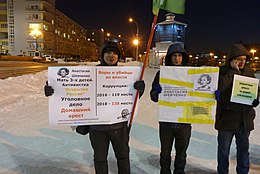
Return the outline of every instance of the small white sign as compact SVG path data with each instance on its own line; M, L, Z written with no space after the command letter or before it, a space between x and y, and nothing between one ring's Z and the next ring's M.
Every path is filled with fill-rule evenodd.
M232 90L231 99L230 101L232 102L249 105L252 105L253 100L258 98L257 97L258 87L259 79L238 75L235 74L234 77Z

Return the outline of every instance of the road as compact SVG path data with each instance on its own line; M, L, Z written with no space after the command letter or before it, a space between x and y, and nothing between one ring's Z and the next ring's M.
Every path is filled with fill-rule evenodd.
M34 74L43 70L49 69L47 68L50 66L62 66L67 65L65 66L79 65L76 63L69 64L53 63L41 63L29 61L0 61L0 79L4 79L9 77L13 77L22 75L32 73Z

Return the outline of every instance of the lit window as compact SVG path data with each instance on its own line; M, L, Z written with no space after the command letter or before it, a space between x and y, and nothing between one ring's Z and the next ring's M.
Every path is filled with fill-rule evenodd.
M44 25L43 24L43 29L47 31L48 30L48 26Z
M40 31L41 27L41 24L32 23L30 24L29 25L29 29L39 29Z

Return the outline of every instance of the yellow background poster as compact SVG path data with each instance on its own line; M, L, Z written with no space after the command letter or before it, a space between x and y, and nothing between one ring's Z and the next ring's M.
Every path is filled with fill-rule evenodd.
M162 87L162 92L159 96L159 112L158 121L172 122L193 123L209 124L213 124L215 115L216 107L216 102L214 93L217 88L218 81L218 77L219 67L171 67L163 66L160 70L160 83Z

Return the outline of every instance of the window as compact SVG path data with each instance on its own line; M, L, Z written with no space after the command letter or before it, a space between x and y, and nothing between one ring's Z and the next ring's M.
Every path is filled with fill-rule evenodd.
M39 8L39 6L37 5L31 5L31 9L34 10L38 10Z
M39 19L40 15L39 17L39 14L29 14L29 20L35 20Z
M0 10L7 10L7 7L5 6L0 6Z
M43 29L47 31L48 30L48 26L47 25L43 25Z
M32 24L29 24L29 29L39 29L40 31L41 28L41 24L34 23L30 23Z
M6 24L1 24L1 28L7 28L8 25Z
M0 21L7 21L7 15L0 15Z

